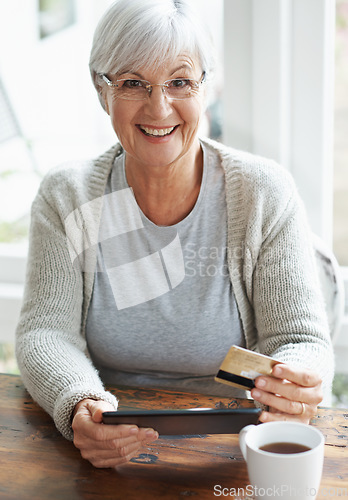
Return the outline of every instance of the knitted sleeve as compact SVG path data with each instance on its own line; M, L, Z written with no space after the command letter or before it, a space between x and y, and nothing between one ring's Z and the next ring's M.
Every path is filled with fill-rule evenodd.
M26 281L23 303L19 322L16 333L16 354L23 382L34 400L47 412L52 416L59 431L68 439L72 439L71 414L77 402L85 398L100 399L108 401L117 409L117 399L110 393L105 390L97 372L86 354L86 343L81 333L81 324L84 278L83 273L78 269L73 267L67 246L67 241L62 220L56 205L52 204L55 182L45 182L33 204L31 222L29 251Z
M260 250L255 261L252 280L254 313L260 351L286 363L315 370L322 376L325 405L330 402L331 388L333 373L333 353L323 299L320 290L312 242L311 231L308 225L304 208L290 177L283 179L277 179L278 188L272 192L268 191L268 199L264 210Z

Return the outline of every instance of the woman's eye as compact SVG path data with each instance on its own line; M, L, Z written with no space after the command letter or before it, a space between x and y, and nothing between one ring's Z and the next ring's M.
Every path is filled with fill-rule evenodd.
M124 81L122 86L125 88L140 88L144 86L143 82L141 80L129 79Z
M190 80L188 79L175 79L170 82L170 86L176 88L182 88L189 87L190 85Z

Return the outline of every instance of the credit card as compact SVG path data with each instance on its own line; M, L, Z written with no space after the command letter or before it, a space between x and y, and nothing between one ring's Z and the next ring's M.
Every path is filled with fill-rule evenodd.
M254 382L255 378L261 375L266 375L271 376L271 374L273 367L281 362L270 357L238 346L231 346L215 378L215 381L250 391L255 386Z

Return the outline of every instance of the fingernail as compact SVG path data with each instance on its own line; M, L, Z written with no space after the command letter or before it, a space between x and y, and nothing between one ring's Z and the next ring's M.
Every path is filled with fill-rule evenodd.
M257 379L255 383L256 383L257 387L265 387L266 383L265 379L261 378L259 379Z
M255 389L252 391L252 396L257 399L257 397L258 399L261 395L260 391L259 391Z
M277 365L273 368L273 374L276 375L280 376L281 375L283 370L282 370L281 366Z
M147 431L146 429L146 437L149 438L153 438L159 435L158 434L158 433L152 429L148 429Z
M132 427L129 431L130 434L133 435L137 433L138 433L139 430L138 427Z

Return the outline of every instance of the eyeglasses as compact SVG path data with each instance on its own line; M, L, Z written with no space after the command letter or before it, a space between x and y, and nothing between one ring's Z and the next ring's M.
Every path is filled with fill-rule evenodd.
M199 81L183 78L178 78L165 81L163 84L151 84L148 81L139 79L120 79L113 82L104 74L99 74L100 77L106 82L109 87L113 87L117 98L128 100L144 100L151 96L153 87L158 86L162 87L163 94L169 98L175 100L180 100L192 97L198 94L200 87L205 81L206 77L206 73L204 71Z

